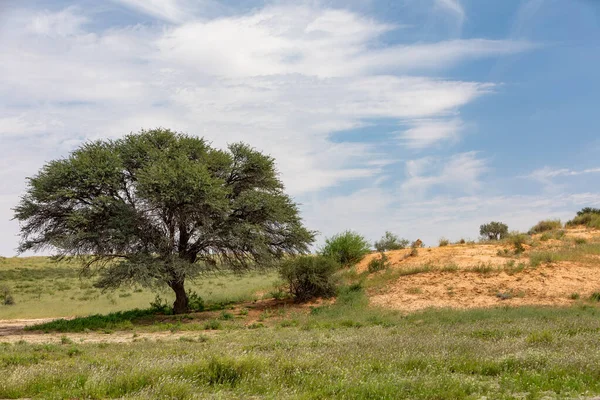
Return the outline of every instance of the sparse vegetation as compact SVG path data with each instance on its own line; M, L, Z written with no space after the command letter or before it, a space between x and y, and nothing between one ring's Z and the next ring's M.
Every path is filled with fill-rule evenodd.
M529 240L530 239L528 235L517 232L512 232L507 238L508 242L513 246L514 250L514 254L520 254L524 252L525 251L525 247L524 246Z
M369 261L368 268L369 273L372 273L387 269L390 265L389 259L387 255L385 253L381 252L378 257L376 257Z
M288 284L289 291L296 301L303 302L318 297L330 297L334 295L336 291L336 284L334 276L335 272L340 268L339 264L330 257L320 256L300 256L283 262L280 268L280 272L281 278Z
M361 235L355 232L350 231L346 231L335 235L326 239L325 244L319 253L324 256L332 259L336 262L345 267L348 267L361 261L365 256L371 252L370 243Z
M439 239L439 247L444 247L449 245L450 241L447 239L443 237Z
M480 225L480 235L488 240L499 240L505 238L508 234L508 226L504 223L492 221L492 222L486 224Z
M587 207L579 211L576 216L573 220L568 221L566 225L571 227L578 226L585 226L591 228L600 229L600 209Z
M384 236L380 240L375 242L374 246L377 251L382 252L393 250L399 250L408 247L409 243L407 239L400 238L396 235L388 231L386 231Z
M544 220L539 222L534 226L530 229L529 233L530 235L543 233L546 232L561 229L563 225L559 219L550 219Z

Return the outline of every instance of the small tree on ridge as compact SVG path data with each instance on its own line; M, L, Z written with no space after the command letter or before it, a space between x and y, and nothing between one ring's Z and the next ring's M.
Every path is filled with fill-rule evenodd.
M508 227L506 224L499 222L494 222L494 221L487 224L480 225L480 235L487 238L489 240L499 240L506 237L508 234Z

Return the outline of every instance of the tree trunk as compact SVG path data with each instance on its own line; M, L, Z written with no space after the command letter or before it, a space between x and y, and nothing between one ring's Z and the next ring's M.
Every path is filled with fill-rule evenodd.
M176 295L175 301L173 305L173 310L174 314L181 314L185 313L189 311L189 303L187 294L186 294L183 281L173 281L168 285L172 288Z

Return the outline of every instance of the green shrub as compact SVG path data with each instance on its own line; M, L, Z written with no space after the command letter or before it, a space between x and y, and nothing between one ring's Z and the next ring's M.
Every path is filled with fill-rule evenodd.
M280 269L280 277L288 284L289 291L296 301L306 301L316 297L330 297L335 295L336 289L334 274L339 268L339 264L330 257L320 256L301 256L282 262Z
M570 295L570 299L575 300L579 300L580 298L580 294L576 292L575 292Z
M587 243L587 240L583 238L575 238L574 242L575 242L576 245L582 245Z
M505 238L508 234L508 226L504 223L492 221L491 223L480 225L480 235L485 238L489 240L499 240Z
M600 292L595 292L591 294L590 299L592 301L600 302Z
M350 231L343 232L326 239L324 247L320 250L320 254L330 258L345 267L355 264L361 261L366 255L370 253L370 244L364 237L357 233Z
M566 226L585 226L591 228L600 229L600 216L599 209L588 208L584 208L582 211L578 212L576 217L572 220L567 222ZM586 212L582 212L585 210Z
M188 293L188 306L190 311L199 312L204 311L205 307L204 301L196 292L192 291Z
M398 250L406 248L410 242L406 239L400 238L394 234L388 231L386 231L384 236L378 241L374 243L374 246L377 251L382 252L392 250Z
M510 234L508 238L509 243L514 247L514 253L516 254L520 254L524 252L525 250L524 244L526 244L529 240L529 236L521 233L515 232Z
M15 301L11 291L9 287L4 285L0 287L0 303L7 306L16 304L15 303Z
M544 220L539 222L530 229L529 234L537 234L549 231L557 230L562 228L562 224L560 220L556 219L550 220Z
M386 269L390 266L389 259L386 254L382 252L379 257L374 258L370 261L368 265L368 269L369 273L372 273L380 271Z
M439 239L439 247L444 247L449 245L449 240L443 237Z

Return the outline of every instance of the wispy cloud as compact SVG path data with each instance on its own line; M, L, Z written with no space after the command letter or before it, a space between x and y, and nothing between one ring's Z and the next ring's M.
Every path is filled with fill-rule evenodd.
M563 177L570 177L589 174L600 173L600 168L593 168L581 170L573 170L565 168L558 169L551 167L547 166L540 169L538 169L525 176L520 177L535 180L547 184L552 184L553 179Z
M218 2L211 0L119 0L112 0L113 2L121 4L131 9L141 13L146 14L164 21L172 23L179 24L196 18L208 14L207 10L210 10L219 7Z
M407 180L402 184L401 188L405 195L413 197L421 197L425 195L434 187L443 187L455 193L471 193L481 186L480 178L488 169L486 160L479 158L476 152L465 152L456 154L446 159L430 157L407 161L406 166Z
M435 6L439 9L443 10L452 14L458 21L461 25L466 17L466 14L464 9L460 1L461 0L435 0Z
M412 127L402 132L400 135L401 140L405 146L415 149L422 149L430 147L435 144L448 141L454 141L458 139L461 132L464 128L464 123L459 119L455 118L450 120L442 119L434 119L416 120L412 123Z

